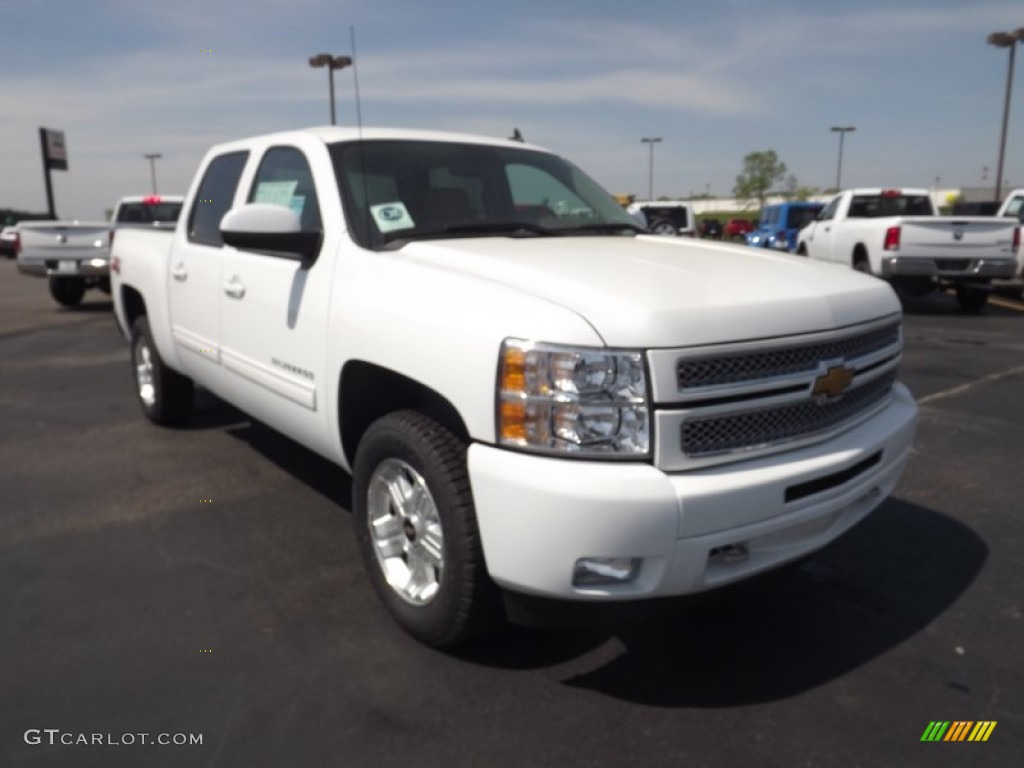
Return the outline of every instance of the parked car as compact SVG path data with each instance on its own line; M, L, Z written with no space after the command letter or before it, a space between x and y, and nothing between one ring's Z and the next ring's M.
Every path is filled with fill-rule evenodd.
M861 188L844 191L830 201L816 218L798 233L798 252L813 259L836 263L889 280L898 290L912 297L947 288L953 288L962 311L978 311L987 304L993 279L1010 279L1016 274L1020 232L1016 219L994 217L937 216L928 189Z
M716 218L706 218L701 220L700 225L700 236L704 238L721 239L723 234L723 229L722 222Z
M902 345L900 303L884 282L806 260L762 258L745 248L710 248L685 238L651 236L581 169L540 147L492 138L411 130L323 127L238 140L212 147L202 161L175 231L121 229L111 249L111 276L116 317L130 349L133 394L144 417L159 425L181 424L188 418L198 384L352 473L351 514L355 540L374 589L398 623L420 640L439 647L465 641L502 616L524 622L539 605L614 604L711 590L795 560L826 546L871 513L893 490L910 456L918 409L897 377Z
M638 201L629 205L626 210L633 215L642 214L646 222L647 227L652 233L662 235L679 235L696 237L696 218L692 205L684 201Z
M740 240L744 238L747 234L755 229L755 224L752 220L740 218L732 218L727 221L724 227L724 235L727 239Z
M3 227L0 233L0 255L10 258L15 258L18 250L19 238L16 225Z
M60 305L72 307L80 304L87 289L96 288L109 294L109 250L117 229L125 227L172 228L181 210L183 196L144 195L123 197L116 204L112 220L99 222L55 221L22 222L19 226L18 270L24 274L48 278L51 295Z
M796 201L765 206L762 212L760 221L756 229L746 235L746 244L752 246L794 252L797 246L797 232L813 220L824 207L821 203Z

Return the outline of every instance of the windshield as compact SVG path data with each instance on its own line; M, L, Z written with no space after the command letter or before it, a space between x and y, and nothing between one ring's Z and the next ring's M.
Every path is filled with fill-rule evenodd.
M354 240L364 247L378 249L412 240L445 237L592 235L611 235L642 230L637 223L605 190L570 163L551 154L520 148L431 141L373 140L337 143L330 147L345 211Z

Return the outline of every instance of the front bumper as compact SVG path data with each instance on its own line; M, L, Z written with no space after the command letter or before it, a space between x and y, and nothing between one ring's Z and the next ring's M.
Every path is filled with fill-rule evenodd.
M743 579L822 548L857 523L891 494L909 458L918 411L909 391L897 383L892 403L871 419L830 440L797 450L703 470L667 473L648 464L583 461L526 455L475 443L469 449L468 462L482 544L491 577L503 588L531 595L581 601L624 600L680 595L698 592ZM643 558L637 576L629 583L584 587L572 585L574 566L579 558ZM747 558L731 562L713 553L736 543L746 547ZM794 488L806 489L828 478L835 480L828 488L787 501ZM877 456L877 462L845 481L850 468L868 465Z
M108 277L110 273L108 259L95 258L77 259L61 259L27 260L19 258L17 264L18 271L23 274L41 277L57 276L62 277Z
M969 279L1006 279L1014 277L1017 267L1016 259L1012 257L1001 259L983 259L961 258L935 259L892 256L882 256L882 277L925 277L954 279L958 278Z

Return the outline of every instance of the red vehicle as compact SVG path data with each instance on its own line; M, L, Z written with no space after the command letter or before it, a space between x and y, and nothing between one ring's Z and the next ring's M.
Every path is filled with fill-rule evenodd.
M724 235L726 239L743 239L746 234L753 231L756 227L755 222L747 219L735 218L728 220L724 227Z

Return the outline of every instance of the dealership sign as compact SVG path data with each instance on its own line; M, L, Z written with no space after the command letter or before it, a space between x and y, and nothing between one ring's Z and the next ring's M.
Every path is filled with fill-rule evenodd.
M65 135L63 131L41 128L42 143L44 155L44 163L48 169L67 170L67 153L65 139Z

